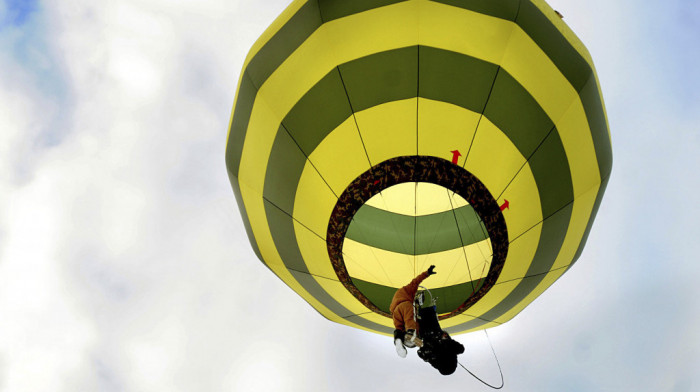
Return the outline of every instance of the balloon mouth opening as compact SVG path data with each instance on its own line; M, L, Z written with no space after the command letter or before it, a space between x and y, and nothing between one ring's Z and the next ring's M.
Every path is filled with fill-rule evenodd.
M442 320L464 312L485 295L496 282L504 265L508 249L508 235L504 218L497 202L482 182L467 170L444 159L426 156L405 156L390 159L374 166L353 180L339 197L329 220L326 242L331 263L340 281L350 293L371 311L390 318L389 305L395 291L432 264L438 265L439 274L424 282L438 298L438 311Z

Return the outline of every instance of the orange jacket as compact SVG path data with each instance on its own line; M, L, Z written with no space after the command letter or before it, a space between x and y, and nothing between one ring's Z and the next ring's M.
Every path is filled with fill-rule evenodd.
M412 280L409 284L397 290L394 296L390 305L390 310L393 314L396 308L400 303L408 301L408 302L412 303L421 282L429 276L428 272L425 271Z

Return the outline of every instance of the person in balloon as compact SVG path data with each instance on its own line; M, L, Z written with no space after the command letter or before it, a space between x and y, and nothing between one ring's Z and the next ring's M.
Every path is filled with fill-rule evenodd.
M420 283L431 275L436 274L434 265L431 265L427 270L416 277L407 285L397 290L392 299L390 307L395 328L394 335L394 345L399 356L405 358L407 354L406 347L419 347L418 354L420 358L429 363L445 375L452 374L457 366L457 355L464 353L464 347L458 342L452 340L448 333L442 330L439 325L435 305L429 307L421 308L422 301L416 302L416 296ZM417 308L420 314L415 314Z
M420 284L424 280L431 275L436 273L434 270L435 266L431 265L427 270L416 277L408 284L398 289L392 299L389 310L392 314L393 322L395 327L394 334L394 341L397 353L402 358L406 357L407 353L406 346L411 348L422 344L418 335L419 329L414 309L414 300Z
M454 373L458 365L457 355L464 353L464 346L460 343L452 339L448 333L440 328L435 305L432 306L419 308L419 325L421 329L422 342L422 346L418 349L417 353L420 358L429 363L443 375L448 375Z

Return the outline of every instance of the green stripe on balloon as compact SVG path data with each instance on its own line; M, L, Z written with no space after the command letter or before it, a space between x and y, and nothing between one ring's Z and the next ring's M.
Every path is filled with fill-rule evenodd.
M430 289L432 296L437 302L437 308L440 313L448 313L458 308L469 294L480 289L483 284L483 278L472 282L468 282L450 286ZM394 294L397 288L377 284L354 278L352 278L353 284L361 291L380 309L388 313L390 304ZM426 294L426 305L429 301L430 295Z
M488 238L484 225L478 217L471 206L467 205L454 210L433 214L415 217L390 212L364 204L355 215L346 235L348 239L376 248L408 255L423 255L452 250L480 242Z

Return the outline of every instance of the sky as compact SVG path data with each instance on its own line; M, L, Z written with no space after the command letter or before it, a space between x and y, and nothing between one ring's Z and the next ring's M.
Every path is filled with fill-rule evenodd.
M406 360L398 357L389 338L333 323L322 317L258 261L250 247L226 173L223 149L242 61L253 43L288 3L282 0L116 0L108 2L77 1L0 0L0 391L361 391L488 390L463 371L445 378L411 352ZM614 160L612 176L586 248L576 265L512 321L487 331L505 375L505 391L691 391L700 389L700 270L698 241L700 142L700 6L693 0L646 2L627 0L550 0L592 53L603 92L611 131ZM493 384L501 380L484 332L456 336L467 348L461 362Z

